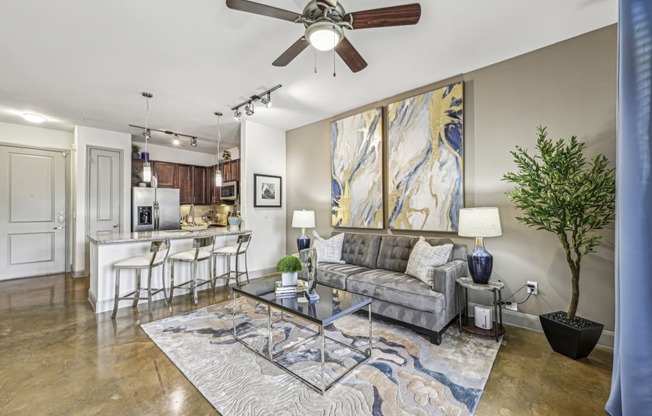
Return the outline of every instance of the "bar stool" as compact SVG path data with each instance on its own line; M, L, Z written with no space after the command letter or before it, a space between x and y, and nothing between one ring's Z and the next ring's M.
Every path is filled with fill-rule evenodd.
M222 247L214 250L212 253L213 261L213 275L215 280L223 278L227 279L227 284L232 276L231 265L231 257L235 255L235 279L238 286L240 285L239 280L240 275L246 275L247 283L249 283L247 260L246 253L251 241L252 236L251 233L239 235L237 240L236 245ZM226 273L216 276L216 261L218 256L223 256L226 260ZM245 272L238 272L238 256L244 255L245 263Z
M195 306L198 302L197 288L202 285L209 283L214 292L214 281L211 276L209 279L197 279L197 266L199 262L208 261L208 272L210 277L211 261L211 253L214 247L214 237L198 237L193 239L193 250L189 250L177 253L169 257L171 265L171 275L170 302L172 302L174 289L177 288L188 290L192 293ZM175 276L174 269L175 262L190 263L192 268L191 280L175 285L174 280ZM210 246L210 251L200 249ZM184 287L190 284L190 288Z
M112 319L115 319L117 312L120 300L133 300L133 307L136 307L140 299L146 298L141 296L141 291L145 290L147 294L148 306L148 313L152 315L151 305L153 296L163 291L166 304L168 306L167 296L165 286L165 262L169 253L170 243L167 239L165 240L156 240L151 242L150 251L151 254L131 257L114 263L113 267L116 272L115 286L114 305ZM125 269L134 269L136 273L136 290L128 293L124 295L120 295L120 291L121 271ZM152 288L151 284L153 267L162 266L162 288ZM141 273L143 269L148 271L147 288L141 288Z

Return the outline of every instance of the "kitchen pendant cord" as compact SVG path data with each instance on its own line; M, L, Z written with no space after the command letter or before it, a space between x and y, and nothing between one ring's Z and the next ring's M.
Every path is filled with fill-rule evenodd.
M149 97L145 97L146 99L146 110L145 131L145 141L146 141L145 145L145 149L146 161L150 160L149 159L149 156L147 151L149 138L150 134L148 127L148 122L150 111Z

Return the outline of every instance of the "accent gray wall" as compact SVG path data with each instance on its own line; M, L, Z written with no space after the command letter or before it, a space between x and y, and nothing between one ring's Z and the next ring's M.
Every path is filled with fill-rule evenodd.
M531 280L539 281L539 295L519 307L520 312L534 315L555 310L565 310L570 296L570 274L561 248L553 234L528 228L515 220L517 212L504 194L512 186L501 181L502 174L515 168L509 151L517 145L533 150L536 142L536 126L548 125L549 137L555 139L575 135L587 144L588 154L603 153L615 164L617 31L614 25L497 64L411 91L287 132L287 252L295 252L299 230L291 228L291 216L294 209L311 209L316 211L316 230L323 235L330 235L330 122L371 108L415 95L460 80L465 80L465 207L497 206L500 210L503 233L501 237L485 239L485 245L494 256L494 278L505 282L504 299ZM602 246L583 259L580 286L581 293L578 314L605 324L605 330L612 331L614 326L614 229L612 225L603 232ZM451 237L472 247L474 241L442 233L396 233L394 234L417 234ZM526 297L523 290L514 296L520 301ZM472 298L479 303L483 298Z

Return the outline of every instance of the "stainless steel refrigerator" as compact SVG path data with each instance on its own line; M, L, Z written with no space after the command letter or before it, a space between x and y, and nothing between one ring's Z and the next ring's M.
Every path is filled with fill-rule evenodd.
M132 232L163 230L175 230L180 229L180 196L179 189L132 187Z

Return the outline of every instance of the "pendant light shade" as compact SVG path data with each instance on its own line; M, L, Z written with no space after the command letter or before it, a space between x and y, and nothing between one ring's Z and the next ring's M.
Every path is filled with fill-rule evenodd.
M144 182L148 183L151 182L152 178L152 171L151 166L149 161L148 161L144 163L143 168L143 178Z
M216 170L215 181L215 186L217 187L221 187L222 185L222 174L218 166Z

